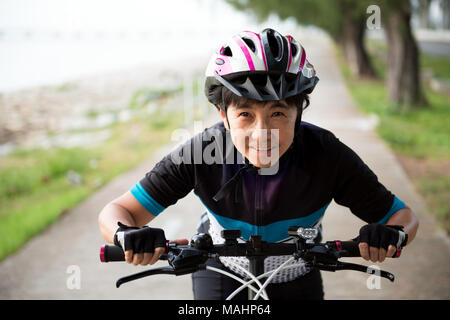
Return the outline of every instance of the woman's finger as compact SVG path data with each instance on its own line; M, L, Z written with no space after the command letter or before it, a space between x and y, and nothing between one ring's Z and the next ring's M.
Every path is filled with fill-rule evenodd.
M386 256L389 257L393 257L397 250L395 246L393 245L389 245L388 250Z
M379 248L373 247L369 247L370 256L370 260L373 262L377 262L379 259Z
M365 260L369 260L370 256L369 255L369 247L367 243L365 242L360 242L358 246L359 248L361 257L365 259Z
M129 250L125 251L125 261L128 263L132 263L133 259L133 252L132 250Z
M143 253L137 253L133 255L133 259L132 263L136 266L136 265L140 264L143 258Z
M156 247L155 250L151 260L150 260L149 264L152 265L157 262L161 254L163 254L165 252L165 248L161 247Z
M150 262L153 256L153 254L151 253L144 253L143 256L143 258L140 264L143 265L148 265Z
M385 260L387 251L385 250L387 249L381 248L379 250L379 262L383 262Z
M187 245L189 244L189 240L187 239L177 239L169 241L169 243L174 243L178 245Z

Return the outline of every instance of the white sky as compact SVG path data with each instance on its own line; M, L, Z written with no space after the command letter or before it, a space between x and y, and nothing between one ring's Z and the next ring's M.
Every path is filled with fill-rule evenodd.
M259 32L266 27L271 27L283 33L292 28L293 23L281 23L276 18L259 25L250 14L237 11L223 0L36 0L0 0L0 78L0 91L41 84L57 82L87 74L131 67L140 64L168 61L179 56L179 52L167 50L175 41L182 49L184 54L211 53L234 34L245 29ZM150 33L150 40L138 34L143 32Z
M172 0L168 1L152 0L33 0L0 0L0 28L47 28L63 30L128 30L141 31L150 30L159 25L178 27L195 27L203 24L207 25L226 26L245 23L250 21L246 15L235 11L223 1L219 0ZM209 15L206 10L199 10L200 7L209 7L217 14Z

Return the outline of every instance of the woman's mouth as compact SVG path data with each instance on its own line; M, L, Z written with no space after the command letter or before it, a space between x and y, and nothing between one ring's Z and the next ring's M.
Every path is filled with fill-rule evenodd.
M271 154L275 149L274 147L270 148L256 148L250 147L250 149L254 152L258 154L263 154L268 156L272 155Z

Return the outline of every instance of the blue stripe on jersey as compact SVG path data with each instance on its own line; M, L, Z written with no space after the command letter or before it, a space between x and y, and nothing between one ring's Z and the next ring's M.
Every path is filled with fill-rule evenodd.
M149 195L141 185L139 182L132 187L130 191L132 194L141 205L146 208L146 210L150 212L152 215L156 216L164 210L166 208L161 205Z
M405 203L403 202L395 196L394 195L394 200L392 205L390 209L386 215L379 221L376 223L382 224L386 224L390 217L399 210L404 209L405 207Z
M237 229L241 230L241 236L244 240L248 241L251 235L261 235L263 240L269 242L275 242L283 240L291 236L287 232L289 227L294 226L312 227L315 223L321 219L330 202L323 207L309 215L304 217L297 218L278 221L264 226L258 226L254 225L234 219L221 216L212 212L208 207L204 206L214 217L223 228L228 229Z

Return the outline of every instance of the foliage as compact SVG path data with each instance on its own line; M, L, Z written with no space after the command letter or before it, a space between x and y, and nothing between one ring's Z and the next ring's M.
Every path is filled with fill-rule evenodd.
M382 80L361 81L352 77L339 50L337 48L339 62L350 91L357 104L364 112L376 114L380 121L376 131L383 138L400 158L408 160L412 164L406 167L409 176L419 192L423 195L431 213L435 215L445 231L450 233L450 207L448 196L450 192L450 174L449 170L450 158L450 128L448 124L450 120L450 98L447 94L435 92L427 87L426 91L429 102L429 107L400 112L388 99L385 86ZM438 57L422 53L421 64L422 68L430 68L433 73L449 79L448 71L439 70L450 64L450 58ZM379 74L384 76L386 66L384 46L377 44L370 44L371 51L376 50L377 54L372 54L372 58Z
M329 33L332 38L336 40L342 36L342 26L345 19L357 19L366 16L366 8L373 3L373 1L363 0L304 0L294 1L272 0L247 0L243 1L235 0L226 0L236 8L240 10L246 10L255 14L260 21L263 21L273 14L277 15L280 19L294 18L299 25L313 25L322 29Z

